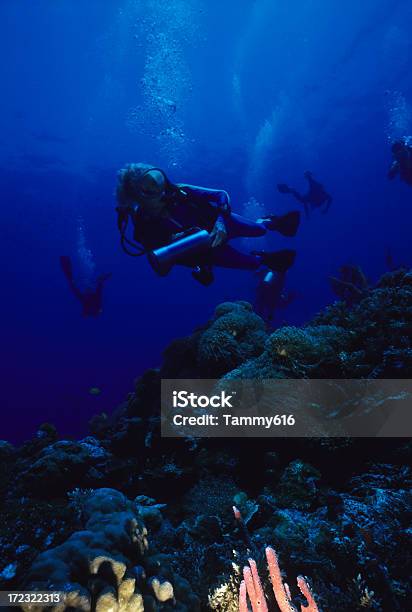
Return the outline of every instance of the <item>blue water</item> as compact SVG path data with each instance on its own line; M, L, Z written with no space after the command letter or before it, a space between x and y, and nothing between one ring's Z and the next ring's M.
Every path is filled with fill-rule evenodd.
M128 258L120 249L114 210L116 173L127 162L145 161L164 168L172 180L228 189L236 212L253 211L252 197L270 213L296 209L295 201L276 192L276 183L284 181L304 191L303 171L310 169L335 197L329 215L316 214L304 221L294 241L273 234L265 245L275 249L295 245L299 256L288 278L288 289L298 292L298 299L281 315L284 321L300 325L334 299L327 280L344 263L360 264L372 281L385 271L385 248L390 247L395 261L411 263L410 231L412 216L410 187L386 180L392 139L412 132L412 6L408 0L352 0L342 3L321 0L245 0L91 0L87 2L3 0L0 5L1 86L0 140L2 221L1 225L2 297L0 304L2 335L1 437L18 442L32 435L43 421L53 421L63 435L83 435L89 417L100 411L110 412L133 389L133 380L147 368L159 365L166 344L206 321L219 301L253 298L255 279L250 273L217 270L215 284L207 289L193 282L188 270L176 269L166 278L157 278L145 260ZM71 255L79 277L86 282L101 272L113 273L105 288L104 311L98 319L84 319L59 267L59 255ZM100 387L101 395L90 395L89 387Z

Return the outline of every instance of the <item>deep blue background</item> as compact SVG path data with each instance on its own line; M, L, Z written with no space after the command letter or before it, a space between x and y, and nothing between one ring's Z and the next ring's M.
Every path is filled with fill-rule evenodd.
M206 321L219 301L252 298L255 279L249 273L218 271L215 286L206 289L193 282L187 270L176 270L166 279L156 277L145 260L131 260L120 251L114 215L116 171L129 161L144 161L164 167L172 180L225 188L231 193L233 208L241 212L251 195L264 204L268 213L296 208L292 200L277 193L275 185L281 180L304 190L303 170L310 168L335 196L329 215L315 214L303 224L295 243L299 256L288 284L300 296L282 316L287 322L302 323L333 299L327 280L343 262L361 265L373 281L385 270L384 249L390 247L396 260L410 262L411 189L397 182L387 182L391 138L412 132L412 8L408 0L350 0L344 4L327 0L225 0L89 0L85 2L70 0L2 0L0 5L1 91L0 136L2 298L0 302L2 333L1 438L18 441L32 435L40 423L53 420L63 435L82 434L92 413L111 410L126 397L134 379L147 367L158 365L167 342ZM79 216L97 273L111 270L113 277L106 286L104 312L98 320L84 320L61 272L57 257L78 252ZM275 248L291 243L273 235L268 246ZM88 394L93 385L103 389L99 397Z

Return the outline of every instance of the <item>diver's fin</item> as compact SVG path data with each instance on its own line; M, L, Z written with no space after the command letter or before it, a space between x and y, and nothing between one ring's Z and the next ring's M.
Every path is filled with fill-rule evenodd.
M283 250L275 252L255 251L254 250L253 254L260 256L263 264L273 271L280 273L285 272L294 264L296 256L296 251L292 250Z
M294 211L281 216L271 215L266 216L265 228L266 226L268 230L277 231L284 236L288 237L292 237L296 235L298 228L300 224L300 211Z
M73 282L73 273L71 260L69 256L60 256L60 264L64 274L66 278L69 282Z
M284 194L291 193L292 191L292 189L286 184L278 184L277 187L279 192Z

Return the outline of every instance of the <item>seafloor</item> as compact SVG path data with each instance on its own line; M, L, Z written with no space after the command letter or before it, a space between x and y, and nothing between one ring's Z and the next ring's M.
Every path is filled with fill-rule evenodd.
M335 302L303 328L283 327L270 334L247 302L220 304L211 320L188 337L174 341L164 352L161 368L147 371L136 383L126 402L111 415L97 415L90 424L90 436L81 440L61 440L52 424L42 425L34 438L16 449L6 441L0 442L0 487L1 509L0 534L0 590L53 590L66 592L67 599L57 610L168 610L193 612L200 610L237 611L241 569L251 555L257 561L270 611L276 610L264 555L266 544L275 547L298 609L306 610L306 602L297 598L296 576L306 575L319 609L325 612L364 610L404 612L412 610L412 514L411 471L412 443L407 439L332 438L326 439L163 439L159 431L160 379L165 378L282 378L412 378L412 271L400 270L385 275L374 288L365 289L354 303ZM242 520L233 516L233 504L240 510Z

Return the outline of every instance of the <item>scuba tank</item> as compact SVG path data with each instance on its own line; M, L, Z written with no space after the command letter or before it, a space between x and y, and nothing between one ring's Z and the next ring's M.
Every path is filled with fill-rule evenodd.
M149 262L152 267L160 276L164 276L168 274L175 263L183 256L197 254L206 251L210 246L210 234L205 230L199 230L181 238L172 243L149 252L148 257Z

